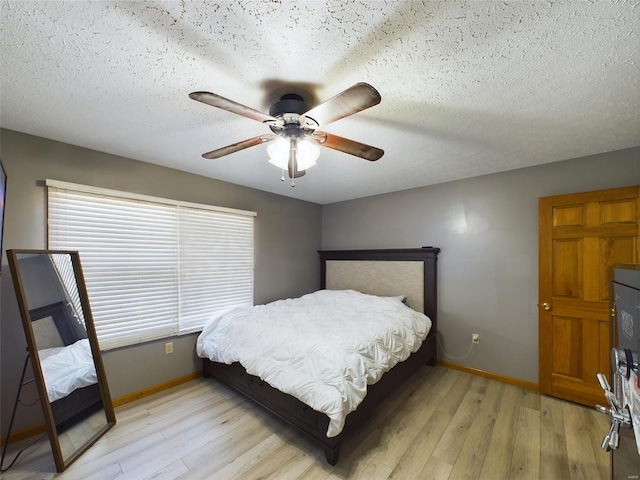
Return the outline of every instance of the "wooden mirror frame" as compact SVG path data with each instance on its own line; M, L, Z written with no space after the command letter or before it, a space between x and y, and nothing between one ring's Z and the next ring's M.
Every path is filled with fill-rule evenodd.
M115 415L91 311L84 277L80 262L79 253L75 251L47 250L18 250L12 249L6 251L23 325L34 377L43 411L46 427L57 471L61 473L111 428L115 425L116 421ZM106 424L98 430L81 446L65 458L61 448L53 411L49 400L42 370L31 317L19 264L19 255L30 255L47 254L61 254L70 256L79 296L87 335L95 366L99 389L106 420Z

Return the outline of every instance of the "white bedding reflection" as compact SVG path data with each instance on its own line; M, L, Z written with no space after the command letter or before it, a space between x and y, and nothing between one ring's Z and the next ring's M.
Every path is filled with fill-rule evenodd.
M77 389L97 383L97 376L88 338L82 339L73 344L63 347L57 347L39 350L39 354L49 402L53 402L68 395Z

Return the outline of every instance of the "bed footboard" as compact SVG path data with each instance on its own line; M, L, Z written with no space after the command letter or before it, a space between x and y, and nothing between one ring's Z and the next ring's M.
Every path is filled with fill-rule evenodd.
M259 378L248 374L242 365L235 363L229 365L213 362L204 358L204 376L212 376L246 396L267 409L308 436L321 445L325 452L328 463L332 465L337 464L343 434L328 439L326 433L330 420L325 414L315 411L297 399L274 388Z
M325 414L314 410L297 399L274 388L259 378L248 374L242 365L235 363L229 365L213 362L204 358L203 368L205 376L212 376L243 394L264 407L311 438L323 448L328 464L333 465L338 463L343 436L346 432L356 429L361 423L372 415L375 408L390 394L412 374L424 365L435 365L436 340L434 335L429 335L418 351L383 375L379 382L369 387L366 397L356 410L347 416L344 429L338 436L330 438L326 436L329 419Z

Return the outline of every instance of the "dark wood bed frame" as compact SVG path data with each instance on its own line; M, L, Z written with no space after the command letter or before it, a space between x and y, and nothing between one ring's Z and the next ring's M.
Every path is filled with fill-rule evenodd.
M406 360L396 365L375 384L368 387L367 395L357 409L348 415L343 431L337 436L330 438L326 436L329 420L325 414L316 411L290 395L281 392L258 378L247 373L239 362L229 365L213 362L204 358L204 375L214 377L252 399L306 434L322 446L329 464L335 465L338 460L343 437L346 431L351 430L371 415L375 407L379 404L414 372L426 364L435 366L437 358L436 336L437 328L437 257L440 249L431 247L410 249L358 250L320 251L321 267L321 289L326 288L326 262L336 260L391 261L421 261L424 265L424 313L432 320L432 327L420 349Z

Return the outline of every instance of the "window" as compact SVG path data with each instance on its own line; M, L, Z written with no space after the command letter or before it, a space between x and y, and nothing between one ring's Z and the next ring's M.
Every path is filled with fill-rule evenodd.
M48 179L48 240L50 249L79 250L96 329L102 350L199 330L212 315L237 306L253 304L254 261L254 212L242 211L183 202L55 181Z

